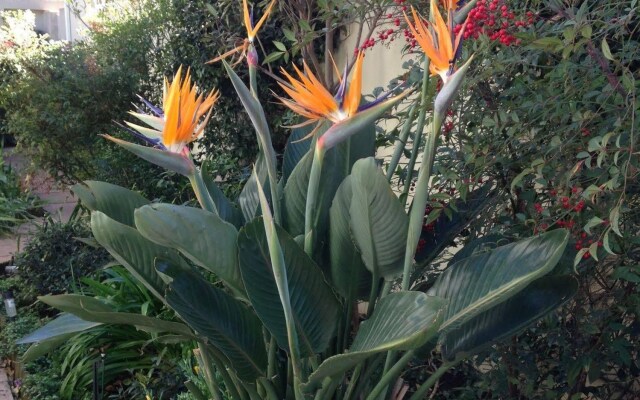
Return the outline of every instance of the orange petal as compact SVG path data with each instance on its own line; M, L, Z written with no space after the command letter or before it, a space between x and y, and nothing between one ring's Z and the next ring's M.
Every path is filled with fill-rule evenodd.
M252 33L253 33L250 14L248 6L247 0L243 0L243 8L244 24L247 31L247 35L250 39L251 38L253 37Z
M265 22L269 15L272 9L275 4L276 0L272 0L267 9L264 13L260 20L258 22L253 29L251 36L248 37L251 41L257 34L260 28L264 22Z
M362 67L364 55L361 51L357 58L354 66L352 78L349 83L349 87L343 103L343 108L349 118L356 113L360 104L362 87Z

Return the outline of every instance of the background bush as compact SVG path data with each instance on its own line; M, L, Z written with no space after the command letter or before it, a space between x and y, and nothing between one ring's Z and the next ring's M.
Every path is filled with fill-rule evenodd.
M33 236L22 252L16 257L15 262L21 278L34 286L38 295L57 294L71 292L79 288L80 278L90 276L105 265L110 259L106 250L87 244L79 239L90 237L90 229L80 220L72 220L67 223L60 223L49 219Z

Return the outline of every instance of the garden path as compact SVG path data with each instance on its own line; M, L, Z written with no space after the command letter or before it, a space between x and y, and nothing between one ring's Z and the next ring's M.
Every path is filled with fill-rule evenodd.
M11 390L9 386L8 379L7 375L4 369L0 368L0 400L13 400L13 396Z
M28 162L22 155L14 153L13 148L5 148L2 155L6 163L10 165L20 175L24 185L35 195L42 200L42 207L53 219L65 222L69 220L77 201L71 192L65 188L58 187L50 176L42 172L31 174L26 173ZM24 223L16 227L11 235L0 237L0 266L9 264L14 256L29 242L30 235L45 219L41 217Z

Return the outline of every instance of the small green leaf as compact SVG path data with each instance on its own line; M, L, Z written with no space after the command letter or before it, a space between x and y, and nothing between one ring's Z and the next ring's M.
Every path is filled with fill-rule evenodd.
M286 52L287 50L286 46L281 42L279 41L273 41L274 46L279 50L283 52Z
M585 232L590 235L591 235L591 228L592 228L601 224L605 221L600 218L594 215L587 223L584 227Z
M606 38L603 38L602 41L601 46L604 57L611 61L614 61L614 58L612 54Z
M619 226L620 210L620 206L616 206L610 211L609 218L611 228L617 235L621 237L623 236L620 230Z

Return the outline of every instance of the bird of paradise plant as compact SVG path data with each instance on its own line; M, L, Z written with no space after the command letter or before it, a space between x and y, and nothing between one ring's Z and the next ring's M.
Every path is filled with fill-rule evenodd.
M355 61L350 82L347 82L347 72L346 68L335 96L331 94L315 76L305 63L304 73L294 66L298 79L292 76L283 69L282 72L289 82L279 84L291 99L280 97L280 101L286 106L303 117L307 118L309 122L327 120L333 124L316 142L307 195L305 222L305 251L309 254L313 253L314 237L314 228L313 223L324 156L327 151L347 139L378 118L409 94L410 89L389 99L387 94L369 104L361 105L362 69L364 54L360 52Z
M137 155L155 164L185 175L191 180L194 191L203 208L216 212L215 205L198 178L188 145L202 136L209 120L214 106L220 96L218 91L212 90L207 94L199 93L196 85L192 84L189 70L183 75L181 66L170 83L166 78L164 84L162 109L158 107L141 97L140 98L152 113L144 113L140 108L129 113L148 126L144 126L126 121L127 130L135 136L153 147L149 148L131 143L108 135L103 136Z
M234 67L244 59L246 59L250 75L250 88L253 95L257 98L256 89L256 68L259 62L259 58L255 47L254 42L259 30L268 18L277 0L272 0L264 13L258 22L254 26L253 15L253 7L250 11L247 0L243 0L243 21L248 36L243 40L242 44L207 62L207 64L215 63L224 59L234 54L241 54L236 62L232 64Z
M36 335L34 341L45 339L42 348L53 348L59 342L60 324L65 323L64 335L87 328L85 322L130 324L157 334L197 344L196 356L211 396L204 395L196 385L186 384L196 398L255 400L390 398L389 390L409 363L420 353L438 353L442 364L412 395L411 400L420 400L447 369L500 338L510 335L566 301L577 286L572 276L546 276L559 261L570 235L561 229L464 258L448 266L427 293L411 287L423 278L412 276L416 225L420 231L439 124L438 100L445 105L453 97L470 63L450 71L434 102L433 117L410 216L376 163L374 122L406 97L410 91L361 105L363 55L358 55L349 81L345 72L335 94L321 84L307 66L284 74L282 103L311 122L327 121L331 126L323 133L315 131L315 142L290 139L283 158L292 170L278 174L266 116L259 100L226 62L222 62L256 130L260 151L252 174L236 203L225 197L207 168L196 169L185 146L201 134L218 94L200 95L187 76L178 75L166 86L162 110L147 103L151 116L139 111L131 114L150 127L127 123L132 132L154 146L147 147L108 137L142 158L187 175L193 184L202 208L152 203L132 190L92 180L73 189L91 213L91 228L96 240L185 322L173 322L130 313L121 313L95 298L79 295L45 296L42 301L68 312ZM445 45L433 37L428 57L450 57ZM424 66L420 108L426 103L430 66ZM361 324L353 315L362 299L368 303ZM423 124L419 121L417 134L422 135ZM262 191L269 184L271 198ZM212 272L219 281L211 283ZM424 119L426 106L419 111Z
M443 84L434 101L431 125L431 131L428 135L422 159L422 166L419 172L411 211L408 236L405 255L402 288L408 288L413 259L409 251L417 246L422 225L423 212L428 201L428 187L435 156L437 139L448 108L453 100L465 76L473 57L469 57L468 61L458 70L455 64L460 54L459 48L466 21L457 36L454 33L455 22L453 12L457 6L457 0L444 0L448 15L448 21L444 22L436 1L430 1L430 7L431 13L435 22L424 22L416 10L412 6L413 25L405 13L405 19L409 28L425 53L425 59L429 61L429 69L433 75L438 75L442 80Z

